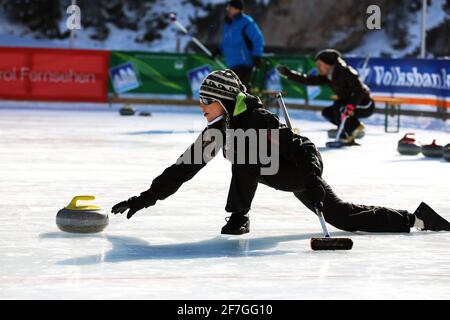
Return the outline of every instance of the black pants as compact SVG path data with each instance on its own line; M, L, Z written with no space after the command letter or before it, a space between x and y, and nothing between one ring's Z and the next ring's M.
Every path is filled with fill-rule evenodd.
M244 85L246 86L247 90L247 92L250 92L251 88L251 84L253 72L253 67L251 66L237 66L232 68L231 68L236 74Z
M336 195L328 184L324 181L323 186L326 191L323 214L326 221L330 224L339 229L347 231L384 232L410 232L410 224L409 220L411 216L406 210L397 210L384 207L376 206L359 205L343 201ZM245 165L232 165L232 176L226 208L226 212L245 212L249 210L259 182L276 189L291 192L307 207L314 213L312 202L305 193L305 189L303 175L297 167L282 161L280 164L280 170L276 175L270 176L259 176L257 168Z
M374 112L375 108L375 104L373 100L365 106L355 106L355 111L353 115L346 119L344 130L347 134L351 134L360 124L359 118L365 118L371 116ZM341 116L344 109L347 104L341 101L337 101L331 106L327 107L323 109L322 114L327 120L336 125L339 126L341 122Z

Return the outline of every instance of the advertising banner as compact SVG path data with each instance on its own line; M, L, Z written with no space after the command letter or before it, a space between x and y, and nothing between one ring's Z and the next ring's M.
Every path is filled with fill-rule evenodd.
M111 51L110 71L124 65L132 65L141 84L132 89L120 92L115 89L113 74L111 79L109 89L110 93L138 96L167 95L197 98L199 85L205 76L211 71L220 69L219 65L211 58L203 54L156 53L133 51ZM285 97L303 101L308 98L306 88L286 79L280 78L275 69L277 64L283 63L296 70L309 71L314 67L314 61L303 57L281 56L264 57L264 64L252 76L252 86L253 92L263 92L263 90L282 91ZM328 88L315 88L315 97L327 100L332 93Z
M109 51L55 49L25 48L9 48L1 47L0 52L0 98L16 100L67 101L102 102L107 101L108 68L109 62Z
M404 99L409 104L422 104L443 107L450 107L450 60L424 59L391 59L373 58L368 61L366 68L362 68L364 63L362 58L349 58L345 60L356 69L358 70L363 80L370 88L374 96L396 97Z
M111 51L110 70L114 70L119 67L125 65L132 65L134 71L139 78L139 85L126 91L127 94L138 95L174 95L188 97L194 97L199 86L196 83L202 80L198 79L199 74L206 76L205 72L218 69L218 65L213 60L206 56L199 54L151 53L153 52L127 51ZM111 80L109 90L112 93L125 93L115 91L114 79Z

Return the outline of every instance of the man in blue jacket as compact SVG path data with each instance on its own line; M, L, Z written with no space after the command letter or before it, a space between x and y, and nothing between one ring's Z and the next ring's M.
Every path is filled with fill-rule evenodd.
M243 13L244 6L242 0L233 0L228 2L227 7L227 14L225 23L223 29L222 41L218 50L225 58L227 66L237 74L243 84L249 89L251 85L252 72L254 67L259 68L261 64L261 59L264 47L264 38L259 28L254 20L249 16Z

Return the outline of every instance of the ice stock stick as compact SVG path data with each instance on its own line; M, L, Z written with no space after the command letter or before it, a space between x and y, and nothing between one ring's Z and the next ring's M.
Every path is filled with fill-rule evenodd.
M286 107L281 93L278 93L276 97L277 97L278 104L282 111L287 125L291 130L292 128L292 126L289 115L288 114L287 109Z
M189 34L187 29L177 20L177 18L176 14L172 13L169 16L169 18L173 24L185 34L190 36L193 42L210 57L214 59L219 66L224 69L226 69L226 66L218 59L213 57L213 55L210 50L203 45L197 38Z
M343 145L339 140L340 137L345 126L345 123L347 119L347 116L345 116L341 122L339 126L338 130L336 134L335 141L331 141L326 143L327 148L328 147L335 148L339 148L343 146Z
M341 238L331 237L326 226L326 223L322 212L317 208L315 208L316 213L319 218L320 223L323 231L324 237L320 238L311 238L310 243L312 250L318 251L325 250L351 250L353 246L353 241L349 238Z
M366 72L369 61L371 57L371 56L372 55L368 54L365 59L363 63L362 70L360 75L362 79L363 80L364 80L366 76Z
M319 238L312 238L310 242L311 248L316 251L325 250L348 250L352 249L353 245L353 241L349 238L339 238L331 237L326 226L326 223L321 210L320 210L316 206L315 210L320 222L324 236L325 237ZM292 130L292 126L290 120L290 118L281 93L277 93L277 99L278 103L283 112L286 122L287 126Z

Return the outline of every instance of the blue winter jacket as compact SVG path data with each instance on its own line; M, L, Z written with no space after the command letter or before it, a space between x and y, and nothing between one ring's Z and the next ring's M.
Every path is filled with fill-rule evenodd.
M239 66L253 66L253 57L261 57L263 53L264 41L262 33L254 20L250 16L240 13L233 17L232 22L224 22L222 41L220 45L220 50L225 58L227 66L231 68Z

